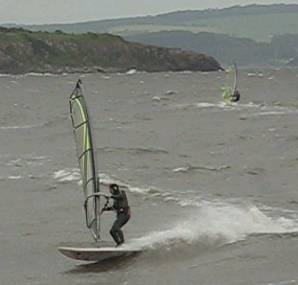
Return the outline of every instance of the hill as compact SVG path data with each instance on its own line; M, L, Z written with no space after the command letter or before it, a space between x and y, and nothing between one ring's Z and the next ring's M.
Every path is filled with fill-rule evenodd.
M153 16L116 19L69 24L40 25L26 26L26 28L36 31L51 31L60 30L70 33L83 33L87 32L102 33L111 33L125 36L143 33L148 33L162 31L175 31L180 30L194 32L210 32L229 35L234 37L249 38L256 41L269 42L273 36L298 32L298 5L275 4L273 5L258 5L238 6L222 9L211 9L199 11L180 11Z
M125 38L131 41L140 42L146 44L163 46L171 48L180 48L197 52L208 52L208 54L215 57L223 64L229 64L236 62L242 66L266 66L270 65L281 66L286 65L289 61L293 67L297 61L293 60L293 59L298 57L298 35L294 34L287 34L273 37L269 43L264 43L258 42L245 38L237 38L227 35L202 32L200 33L195 33L179 31L174 31L170 32L159 32L128 36Z
M89 33L77 35L73 34L68 34L58 31L53 33L43 32L34 32L16 28L0 28L0 73L45 72L59 73L64 72L72 72L113 71L125 71L133 68L149 72L170 70L175 71L183 70L206 71L215 71L221 68L219 64L214 58L193 52L187 52L177 49L173 49L163 48L128 42L119 36L115 36L108 34L99 34Z

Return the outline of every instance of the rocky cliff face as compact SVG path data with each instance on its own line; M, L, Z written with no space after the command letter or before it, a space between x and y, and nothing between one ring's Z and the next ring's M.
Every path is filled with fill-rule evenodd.
M51 72L55 73L66 72L72 72L113 71L124 71L133 68L140 70L151 72L171 70L174 71L189 70L196 71L215 71L221 69L219 63L213 58L205 55L192 52L187 52L176 49L171 49L132 43L126 41L120 37L107 34L98 34L90 33L78 35L71 34L67 34L57 31L55 33L39 32L33 32L20 29L12 29L0 28L0 73L45 72Z

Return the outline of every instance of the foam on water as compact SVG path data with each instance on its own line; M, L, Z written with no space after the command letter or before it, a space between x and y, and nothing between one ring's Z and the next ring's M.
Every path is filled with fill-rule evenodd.
M158 249L165 246L170 247L174 247L178 244L200 245L211 246L217 246L242 240L248 236L254 234L278 234L289 233L298 231L298 215L296 212L289 215L286 210L280 209L276 211L272 208L263 206L262 209L254 205L248 204L238 201L230 201L214 199L207 200L200 197L196 191L171 192L151 187L136 187L101 172L100 179L102 184L118 183L122 187L126 187L129 192L150 197L165 202L170 202L180 206L192 209L192 214L176 223L164 230L151 232L139 238L128 241L125 247ZM73 169L69 168L55 172L53 176L57 180L62 182L79 181L80 177L79 169Z
M59 170L53 173L53 178L59 181L60 182L64 182L79 181L80 179L80 174L79 169L75 168L65 168L67 169Z
M262 285L284 285L297 284L297 280L284 280L286 281L281 281L266 283L267 284L263 283Z
M53 173L52 177L59 182L65 183L70 182L76 182L80 184L81 184L81 177L79 168L66 168L64 169L58 170ZM122 187L129 188L133 193L134 187L132 187L126 183L115 177L112 177L107 174L103 173L99 173L100 183L104 185L108 185L112 183L116 183ZM142 190L135 192L143 192L143 188Z
M127 243L127 246L133 246L139 248L151 248L156 249L162 246L174 246L181 243L192 245L196 244L217 245L222 245L227 243L231 243L245 239L249 235L253 234L286 233L298 231L298 226L296 221L282 217L273 218L266 215L255 206L236 205L228 203L214 203L205 201L201 203L200 207L194 209L193 214L184 220L182 220L168 229L161 231L157 231L149 233L142 237L134 239Z
M298 112L297 107L290 106L286 106L258 104L252 102L241 104L243 103L229 103L222 101L213 103L209 102L189 103L174 105L169 108L176 110L184 110L197 108L200 109L212 110L233 111L246 111L248 116L271 116L275 115L277 116L282 115L297 114Z
M135 69L131 69L125 73L128 75L132 75L137 73L137 70Z
M24 166L36 166L38 167L43 165L47 162L51 162L51 158L47 156L25 156L23 157L10 160L7 162L7 166L19 167Z
M239 103L235 103L231 102L229 103L222 101L221 101L213 103L209 102L200 102L196 103L173 105L174 109L186 109L190 108L209 109L213 109L213 108L217 109L230 110L241 110L248 109L259 108L263 105L259 104L256 104L252 102L247 103L243 104Z
M15 176L11 175L13 176L9 176L8 179L14 180L18 180L23 178L23 177L19 175Z
M1 74L0 72L0 78L3 77L13 77L13 75L9 74Z
M197 165L199 166L191 165L190 164L185 166L179 167L178 167L172 170L173 172L177 172L184 173L190 172L194 170L204 170L215 171L219 171L227 169L231 168L230 167L229 165L213 166Z
M2 126L1 125L0 130L12 130L25 129L29 129L38 127L40 125L24 125L22 126Z
M30 179L41 178L47 176L48 164L52 161L51 157L47 156L38 156L34 154L28 154L17 157L13 154L7 154L0 157L1 175L0 180L16 180L30 178Z
M56 74L47 72L43 73L33 72L28 72L30 73L26 73L25 76L40 77L59 77L62 75L60 74ZM64 75L66 74L61 74Z
M287 111L268 111L260 112L257 114L256 115L262 116L266 116L281 115L285 115L294 113L294 112L290 110L285 110Z

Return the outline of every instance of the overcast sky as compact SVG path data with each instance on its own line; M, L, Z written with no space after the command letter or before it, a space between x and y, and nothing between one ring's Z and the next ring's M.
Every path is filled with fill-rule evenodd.
M254 3L262 4L281 3L293 3L298 4L298 0L282 0L278 1L270 0L257 0L253 1L247 0L240 0L236 1L232 0L0 0L0 23L9 23L28 24L35 23L79 22L83 21L104 19L143 15L153 15L171 11L191 9L193 10L211 8L220 8L235 5L246 5Z

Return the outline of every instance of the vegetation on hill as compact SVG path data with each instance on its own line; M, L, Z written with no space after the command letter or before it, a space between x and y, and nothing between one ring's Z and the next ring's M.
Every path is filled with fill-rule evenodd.
M273 36L291 33L297 33L298 29L298 5L275 4L273 5L259 5L237 6L221 9L211 9L199 11L180 11L154 16L127 18L96 21L82 23L66 24L40 25L29 26L25 28L35 30L54 31L58 29L72 33L83 33L88 32L103 33L107 32L124 36L137 34L141 33L176 30L181 30L193 32L198 32L203 31L229 35L234 37L249 38L256 41L269 42Z
M34 32L16 28L9 29L5 28L0 28L0 72L18 73L34 71L43 72L73 72L85 70L87 72L98 70L117 71L123 71L134 68L139 70L150 71L160 71L171 70L175 71L184 70L213 71L217 70L221 68L219 64L214 58L193 52L185 52L178 49L173 49L163 48L134 43L129 43L119 36L115 36L108 34L99 34L89 33L77 35L78 34L68 34L58 31L53 33L43 32Z
M200 33L195 33L179 31L174 31L170 32L161 32L136 35L126 37L129 41L140 42L146 44L156 45L174 48L181 48L185 50L190 50L203 53L208 52L208 54L215 57L223 64L230 64L236 61L239 65L246 66L257 66L276 65L280 66L285 65L290 61L293 66L296 61L292 58L298 58L298 35L292 34L287 34L273 37L269 43L264 43L258 42L245 38L237 38L226 35L202 32Z

